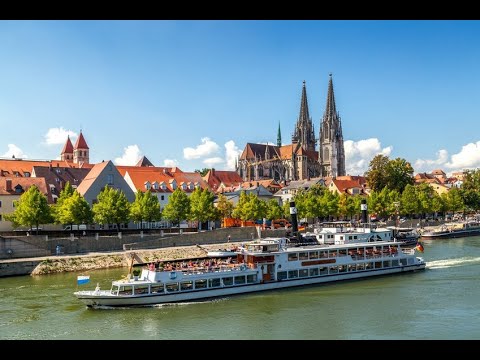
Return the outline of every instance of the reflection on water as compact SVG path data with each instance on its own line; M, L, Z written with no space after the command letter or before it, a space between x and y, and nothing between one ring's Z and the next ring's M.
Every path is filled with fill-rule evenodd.
M76 283L77 273L71 273L33 277L26 276L0 279L0 339L476 339L480 338L480 311L477 304L480 297L480 236L456 239L423 241L426 252L422 255L428 263L426 271L377 278L235 296L209 301L135 308L88 309L73 296L74 290L94 288L98 281L102 288L110 288L111 282L125 274L125 269L90 271L91 283L78 287Z

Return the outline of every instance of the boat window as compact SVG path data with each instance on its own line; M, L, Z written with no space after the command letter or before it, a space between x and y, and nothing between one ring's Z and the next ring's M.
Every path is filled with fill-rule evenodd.
M180 283L180 287L182 291L188 290L192 290L193 288L193 281L184 281Z
M294 261L298 260L298 253L292 253L288 254L288 261Z
M288 277L289 279L293 278L297 278L298 276L298 270L292 270L288 271Z
M408 258L408 265L413 265L414 263L414 259L412 258Z
M316 251L312 252L310 252L309 255L309 259L318 259L318 252Z
M355 239L359 238L355 235L354 238Z
M287 279L287 272L285 271L281 271L283 272L278 272L277 275L277 279L279 280L283 280Z
M329 256L330 258L335 257L337 256L337 252L335 251L329 251Z
M123 286L121 287L120 287L119 291L119 295L132 295L133 288L130 286Z
M135 286L134 290L135 294L148 294L148 285L143 285L139 286Z
M179 283L177 282L173 283L167 283L166 286L166 291L169 292L175 292L179 290Z
M339 251L339 256L345 256L347 255L347 251L346 249L342 249L340 250Z
M352 265L348 265L348 270L349 272L353 272L356 271L356 265L354 264Z
M352 238L352 236L349 236L348 239L351 240Z
M224 286L232 286L233 284L233 277L226 277L222 279L223 281Z
M302 269L300 270L299 271L299 277L307 277L309 272L308 273L308 269Z
M328 268L326 267L320 267L319 270L320 275L327 275L328 273Z
M388 268L386 267L390 267L392 266L392 262L390 261L384 261L383 263L383 267Z
M300 252L299 255L299 260L308 260L308 253L306 252Z
M381 261L377 261L376 263L375 261L375 266L376 270L377 268L381 268L382 266L382 262Z
M346 272L347 270L347 269L346 265L342 265L337 268L339 268L339 272Z
M214 279L209 279L209 287L220 287L221 285L220 279L218 278Z
M319 274L319 269L317 268L311 268L309 269L310 273L310 276L318 276Z
M151 288L151 293L163 293L164 291L164 285L162 284L155 284L157 285L152 285Z
M359 263L361 264L357 264L357 271L361 271L365 269L365 267L364 263Z
M338 273L338 266L331 266L330 269L330 274Z
M404 258L400 259L399 260L401 265L405 266L406 264L407 266L407 260Z
M257 282L257 274L250 274L252 275L247 275L247 283L253 283ZM285 279L286 277L286 272L285 274Z
M365 263L365 270L368 270L373 269L373 265L374 266L372 262L367 262L369 263Z
M399 265L398 260L393 260L392 262L392 266L393 266L395 267Z
M202 289L207 288L207 280L205 279L199 279L201 280L196 280L195 283L195 289Z
M245 276L235 276L234 279L236 285L241 284L245 284Z
M344 240L344 236L340 236L340 240Z
M327 258L328 256L328 251L320 251L319 254L320 254L320 258Z

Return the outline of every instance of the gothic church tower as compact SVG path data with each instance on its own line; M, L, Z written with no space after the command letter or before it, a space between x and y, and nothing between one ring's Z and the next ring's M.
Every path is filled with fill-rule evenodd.
M327 176L336 177L345 175L345 157L344 144L341 123L341 119L336 109L333 86L332 74L330 74L327 99L325 111L321 122L319 150L319 160L321 168L321 176L325 177Z

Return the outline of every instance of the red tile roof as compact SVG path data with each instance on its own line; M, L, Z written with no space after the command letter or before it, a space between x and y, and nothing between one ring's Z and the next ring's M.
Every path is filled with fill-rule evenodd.
M72 168L92 168L95 164L76 164L71 162L58 160L36 160L14 159L0 159L0 176L15 176L15 172L17 172L19 177L24 177L26 172L32 174L33 168L35 166L51 167Z
M77 149L89 149L88 145L87 144L81 131L80 130L80 134L76 141L74 148Z
M40 192L46 196L48 203L53 203L52 198L49 193L47 184L46 183L45 178L34 178L28 177L30 178L14 177L12 178L0 177L0 195L22 195L15 192L15 187L19 185L23 188L24 191L27 191L32 185L36 185ZM7 190L7 180L11 180L11 190Z
M71 154L69 153L73 153L73 146L71 141L69 137L70 136L68 136L65 144L61 153L62 155L66 153Z

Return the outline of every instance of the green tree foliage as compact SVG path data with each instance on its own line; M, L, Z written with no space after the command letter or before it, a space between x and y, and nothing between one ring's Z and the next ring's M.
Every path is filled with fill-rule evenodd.
M387 173L387 169L389 161L389 157L381 154L378 154L370 161L368 170L365 174L366 180L370 188L375 191L381 191L388 184Z
M232 217L232 213L234 207L232 202L228 200L226 196L222 194L218 194L217 206L217 210L219 211L221 218L228 218Z
M444 213L447 209L446 210L446 205L443 197L441 197L438 193L434 191L432 201L432 211L434 211L436 213Z
M433 202L435 190L427 183L423 183L416 186L415 187L416 192L419 206L418 209L418 213L422 214L422 216L429 213L433 212Z
M413 185L414 183L413 174L414 170L410 163L404 159L400 158L398 158L389 161L386 167L386 177L387 181L386 186L391 190L396 190L401 194L407 185Z
M203 170L195 169L196 174L197 173L201 173L200 174L202 177L206 175L210 170L215 170L213 167L212 169L206 168L201 169Z
M130 204L124 193L120 190L106 186L99 194L97 200L99 201L93 205L94 221L99 224L116 224L118 229L120 229L120 224L129 222L130 216Z
M233 216L240 219L244 221L251 220L263 219L266 215L267 211L267 204L261 200L253 193L246 194L243 190L240 195L239 201L235 207L233 211Z
M162 216L158 199L158 197L154 195L149 190L145 191L147 192L137 191L135 201L131 204L130 209L130 217L134 222L142 224L142 228L144 221L148 222L157 221L161 220Z
M415 188L415 186L411 185L407 185L404 190L401 197L401 204L402 212L405 214L418 214L420 209L420 205Z
M6 220L11 221L14 227L23 226L28 226L31 230L34 225L37 229L38 234L38 228L40 224L47 224L52 222L53 220L50 207L48 204L46 196L40 192L40 190L33 184L29 189L20 196L19 200L14 202L15 206L15 212L6 216Z
M480 169L477 169L473 170L467 170L464 172L464 176L463 180L462 189L467 190L471 190L480 193Z
M66 222L62 222L60 218L62 216L57 212L62 212L61 208L65 200L68 199L74 194L75 190L71 185L69 181L65 185L64 189L61 191L56 203L56 204L51 207L52 213L55 223L60 224L66 224Z
M207 189L203 190L202 188L198 187L193 192L190 197L190 211L189 218L192 220L197 220L199 225L198 226L201 231L201 223L206 221L215 219L217 217L217 213L214 204L214 194Z
M62 224L89 224L93 222L93 213L87 201L75 190L72 195L63 199L60 204L57 204L55 212L56 222Z
M169 198L169 202L165 207L163 211L163 217L168 220L173 222L176 224L180 224L181 221L189 218L190 210L190 200L184 191L177 188L172 194Z
M460 190L454 187L448 191L447 202L447 209L453 212L459 212L464 210L464 205L462 196Z
M283 217L283 210L276 199L270 199L267 204L266 220L267 219L271 220L278 219L279 219Z

